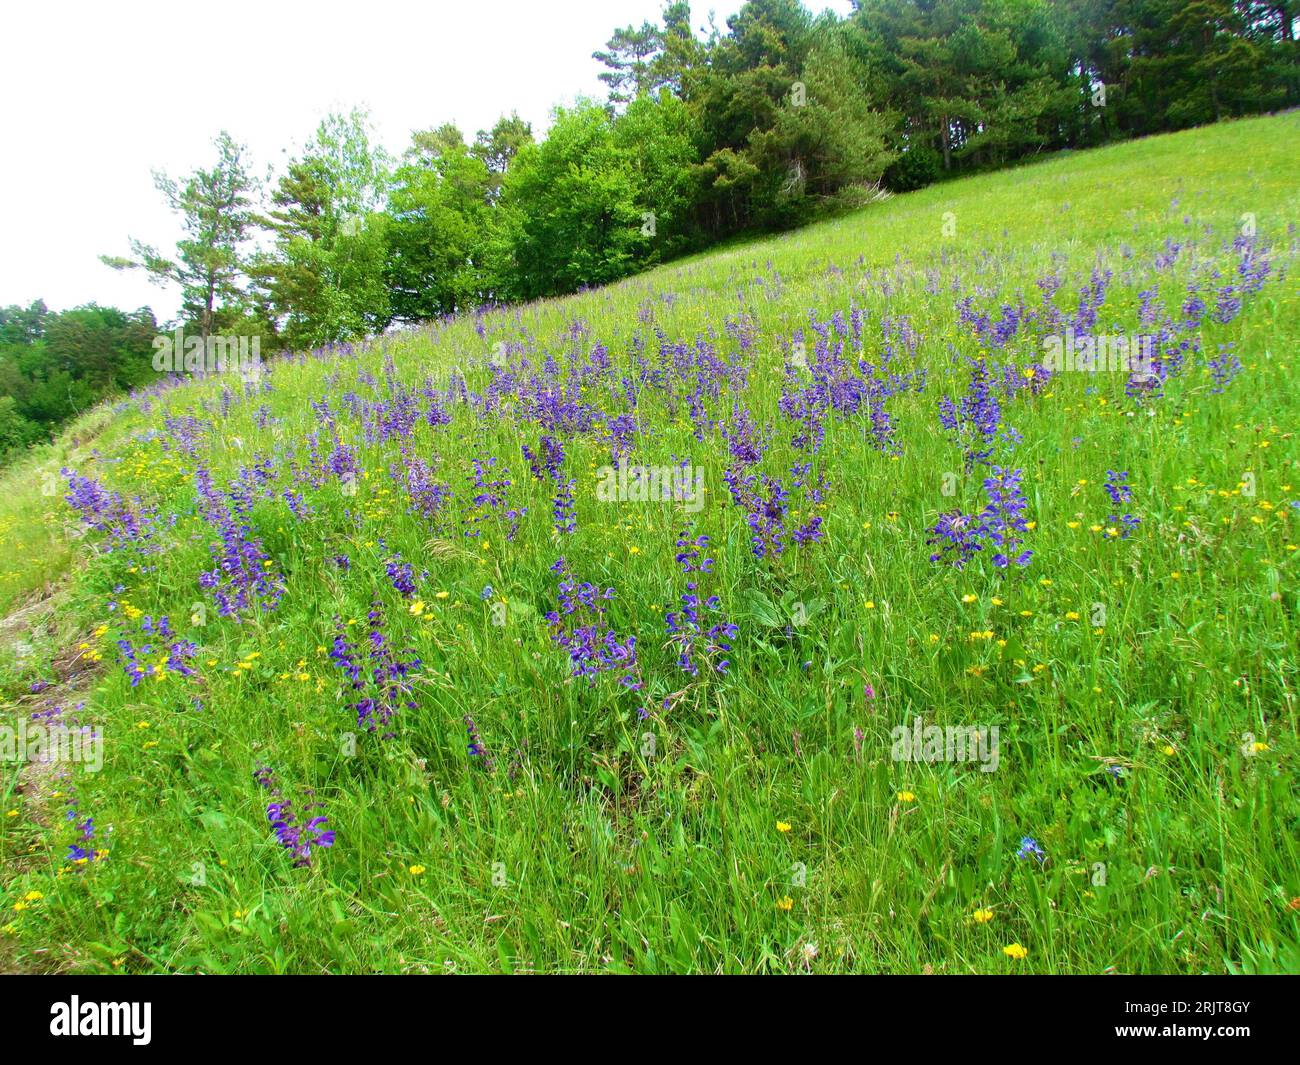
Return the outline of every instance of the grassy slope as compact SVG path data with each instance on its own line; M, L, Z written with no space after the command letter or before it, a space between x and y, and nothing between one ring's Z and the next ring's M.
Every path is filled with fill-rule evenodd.
M73 428L61 446L7 475L0 493L0 598L13 609L71 562L71 579L1 664L6 693L24 714L51 702L26 687L42 674L105 733L105 770L71 779L82 814L93 813L110 857L69 866L61 784L24 783L0 817L0 892L6 909L38 890L0 939L0 958L17 967L237 971L601 970L1179 971L1300 968L1296 792L1296 470L1294 354L1300 327L1293 262L1299 201L1292 156L1300 115L1234 123L1067 157L911 194L796 233L690 259L604 289L392 338L356 355L278 365L271 390L220 412L221 382L196 385ZM675 341L708 334L724 359L739 349L724 320L751 317L750 385L709 405L723 419L737 397L778 431L766 469L789 482L789 425L778 416L783 346L814 310L822 318L867 307L867 357L879 356L881 316L909 315L929 386L890 401L903 453L895 460L868 447L861 420L832 421L817 466L827 477L826 542L764 563L751 557L743 515L725 501L723 441L694 439L685 407L646 395L635 461L664 465L677 455L705 468L711 501L697 517L719 562L711 586L740 628L729 673L686 682L664 641L663 614L684 590L672 557L683 514L668 506L598 503L593 478L610 454L598 431L566 446L577 485L577 534L554 534L549 493L529 476L518 449L540 430L456 407L451 427L417 429L415 447L463 499L472 455L498 455L529 513L512 543L495 517L478 540L461 536L459 499L441 533L421 526L386 472L397 447L368 448L339 397L384 394L383 358L410 385L462 365L480 389L494 344L521 341L534 359L604 343L620 367L639 332L653 360L659 347L643 316ZM1057 303L1069 312L1097 262L1116 273L1100 322L1113 331L1137 332L1138 291L1154 285L1175 313L1198 262L1237 263L1227 248L1247 211L1273 246L1274 276L1231 323L1202 330L1203 351L1233 342L1245 371L1220 395L1198 359L1147 412L1125 399L1121 375L1062 375L1043 396L1008 401L1004 416L1024 440L998 457L1026 471L1035 560L1022 575L932 566L924 540L939 511L984 504L978 476L942 493L962 456L937 425L937 398L964 388L963 356L979 349L953 307L966 294L992 315L1054 267L1065 279ZM259 502L252 521L287 589L277 610L238 624L218 617L198 583L212 531L194 515L193 463L203 461L221 487L257 454L276 454L277 493L287 485L283 451L320 427L307 401L328 397L366 472L352 498L334 480L306 496L316 515L299 523L281 501ZM638 723L635 698L612 683L573 683L539 616L555 603L550 564L562 553L580 577L618 588L609 612L621 633L634 632L650 692L670 707ZM392 641L425 661L394 741L361 736L351 758L340 737L356 724L327 648L337 614L361 634L377 593ZM72 511L40 489L63 462L180 516L161 555L133 560L63 535ZM267 760L290 793L314 787L339 838L309 869L292 869L270 834L251 769ZM889 729L917 713L929 723L1000 727L1000 769L891 762ZM201 646L197 675L129 685L113 641L142 641L133 613L164 614ZM1109 469L1129 470L1139 533L1115 543L1089 530L1111 512L1102 485ZM190 459L146 434L187 409L214 423ZM420 570L418 616L386 580L380 538ZM466 755L463 715L471 714L497 763L490 775ZM70 681L83 641L103 655L95 681ZM506 625L494 626L483 585L509 600ZM1043 844L1046 864L1014 857L1023 834ZM1167 237L1184 245L1171 268L1151 267ZM797 601L815 616L788 636L782 626ZM598 384L588 399L613 414L619 404ZM1246 732L1269 749L1243 756ZM206 625L185 620L206 601ZM260 404L279 422L258 428ZM1115 781L1101 759L1128 767Z

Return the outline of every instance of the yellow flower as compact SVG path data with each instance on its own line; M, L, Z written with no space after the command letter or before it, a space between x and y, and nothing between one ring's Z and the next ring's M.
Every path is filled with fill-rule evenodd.
M629 554L635 555L640 553L640 548L634 545L629 547Z
M1014 943L1002 948L1004 953L1009 957L1018 960L1025 958L1028 952L1027 949L1018 943Z
M794 900L789 896L784 896L776 901L776 907L783 912L788 912L792 909Z
M902 791L898 791L896 795L898 801L906 803L914 802L916 798L915 794L909 791L904 790Z
M977 596L971 593L967 593L962 596L961 602L968 604L977 601Z
M1270 749L1270 744L1263 742L1255 742L1252 746L1253 751L1257 753L1261 753Z
M449 593L445 591L440 591L435 594L436 599L443 600L449 597Z
M5 816L9 818L14 818L20 815L18 809L12 809L7 811Z
M986 923L992 920L994 915L992 910L985 908L975 910L972 916L974 921L981 924Z
M30 902L38 901L44 897L41 892L33 890L26 893L23 900Z
M1068 611L1065 616L1067 620L1074 621L1080 620L1081 615L1075 611Z
M1163 753L1167 756L1171 757L1175 755L1176 752L1175 749L1172 745L1167 745L1162 748Z
M421 876L425 871L425 867L422 865L417 864L409 866L409 873L414 876Z
M782 833L789 833L792 828L791 824L778 820L776 823L777 830Z

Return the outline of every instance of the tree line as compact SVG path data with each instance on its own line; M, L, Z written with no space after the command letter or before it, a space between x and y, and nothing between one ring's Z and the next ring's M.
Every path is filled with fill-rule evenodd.
M1010 165L1040 153L1085 147L1295 105L1300 99L1296 0L857 0L850 15L813 14L797 0L751 0L722 26L694 27L688 2L668 2L659 21L618 29L596 53L608 97L556 108L544 139L514 113L468 139L453 123L415 132L399 158L379 147L364 112L329 115L275 181L259 181L246 149L226 132L216 137L214 163L179 180L155 173L157 189L182 222L183 236L168 253L131 240L129 255L102 257L113 268L142 270L181 291L181 323L201 334L256 334L264 350L313 348L488 304L556 295L603 283L740 234L784 229L888 191L908 191L964 173ZM45 431L100 391L128 387L146 360L153 315L89 307L54 316L36 305L0 313L0 412L0 447ZM106 346L84 365L69 358L92 342Z

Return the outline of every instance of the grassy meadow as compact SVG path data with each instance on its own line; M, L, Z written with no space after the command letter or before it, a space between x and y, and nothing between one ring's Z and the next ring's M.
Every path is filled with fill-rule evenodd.
M65 723L102 742L102 769L66 762L0 762L0 969L30 972L583 972L1196 973L1300 971L1300 807L1297 803L1300 336L1295 113L1138 141L895 196L809 228L700 255L595 291L454 318L350 348L277 357L246 380L231 372L148 391L94 411L4 476L0 495L0 685L6 725ZM1154 378L1046 367L1043 340L1067 327L1082 335L1156 336ZM992 761L898 758L893 730L916 722L997 741ZM683 501L606 497L618 461L700 476L704 494Z

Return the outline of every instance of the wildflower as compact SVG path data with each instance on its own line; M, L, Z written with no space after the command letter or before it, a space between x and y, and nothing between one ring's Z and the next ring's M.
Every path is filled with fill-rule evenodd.
M250 470L244 470L228 496L216 488L207 469L199 465L194 476L200 513L220 533L220 539L210 547L214 568L199 575L199 585L212 593L222 617L232 617L256 603L265 611L274 610L284 593L284 578L274 567L263 565L269 560L263 549L261 540L254 536L247 520L252 501L250 480L256 482L269 479L271 475L266 465L256 465Z
M1108 470L1104 488L1110 499L1115 512L1108 517L1111 526L1106 529L1106 536L1111 539L1120 538L1127 538L1140 523L1139 519L1127 513L1120 513L1132 500L1132 489L1127 483L1128 475L1126 471L1117 471Z
M1040 864L1045 860L1046 856L1045 852L1038 843L1038 842L1031 837L1022 837L1019 850L1016 855L1018 859L1024 859L1032 856L1038 859Z
M991 500L981 515L981 533L989 538L999 550L993 557L994 566L1007 569L1012 562L1021 567L1028 566L1034 552L1026 550L1013 554L1022 542L1019 535L1027 530L1024 514L1027 508L1027 502L1021 488L1022 471L994 467L991 476L984 480L984 487Z
M910 791L902 790L904 791L898 791L896 795L897 800L904 803L910 803L915 801L916 797L914 793Z
M409 867L409 873L414 876L420 876L426 871L423 865L416 864Z
M346 628L335 618L336 635L329 653L333 663L345 672L351 689L361 697L349 707L356 712L358 726L372 732L387 725L400 708L415 709L408 677L420 668L421 662L410 649L401 653L412 657L403 659L393 652L383 631L383 616L380 602L376 598L368 615L371 668L368 674L362 670L357 648L346 640ZM386 730L382 738L391 738L395 733Z
M991 456L1001 423L1001 407L991 388L992 379L983 360L971 360L971 373L966 393L959 404L944 396L939 405L940 424L963 446L965 471L968 475L976 466L987 462Z
M688 578L685 591L680 598L683 609L665 613L665 624L671 640L678 648L678 667L694 676L698 671L694 655L698 651L714 662L714 670L724 672L729 663L723 655L731 650L731 641L739 631L738 627L721 616L721 602L718 596L710 595L702 599L699 586L702 579L712 573L715 561L706 554L710 538L703 534L691 540L689 529L683 529L676 542L679 551L675 558ZM702 612L710 612L719 617L705 632L703 627L709 621Z
M593 684L599 674L611 671L622 673L621 684L636 691L641 685L635 674L636 667L635 634L622 639L606 623L604 602L614 599L615 590L608 586L603 592L589 582L578 584L569 571L565 559L561 557L550 569L560 577L558 609L550 611L545 617L551 626L553 640L569 653L573 677L583 677Z
M467 715L463 718L468 736L468 752L471 757L480 759L480 763L486 772L492 773L494 769L494 760L482 742L477 728L472 718Z
M983 908L975 910L972 917L975 922L980 924L987 923L992 920L994 915L992 909Z
M789 833L792 829L791 824L783 821L778 820L776 823L777 830L781 833Z
M271 793L272 801L266 805L266 815L278 842L294 856L294 867L310 866L312 848L329 848L335 841L336 833L328 827L328 819L320 815L313 816L304 822L299 822L297 813L290 802L284 798L273 772L269 766L262 765L253 774L258 785ZM305 815L316 809L324 808L322 804L312 799L313 792L309 790L304 793L308 800L303 806L301 814Z
M788 895L777 900L775 907L783 912L790 912L795 901Z
M931 531L931 536L925 541L927 546L938 546L938 551L930 555L930 562L946 561L955 568L962 569L974 554L982 550L978 518L956 511L940 514L938 521Z
M1018 943L1013 943L1002 948L1004 954L1013 959L1020 960L1026 957L1028 952L1026 948Z
M394 588L405 598L412 598L417 590L412 565L403 561L399 555L395 554L385 561L385 570Z

